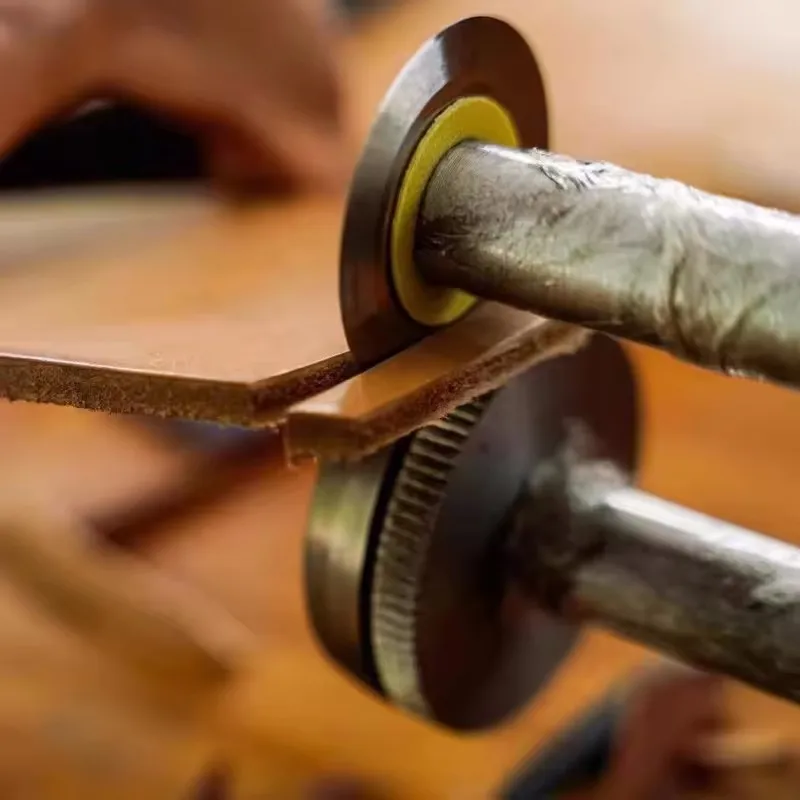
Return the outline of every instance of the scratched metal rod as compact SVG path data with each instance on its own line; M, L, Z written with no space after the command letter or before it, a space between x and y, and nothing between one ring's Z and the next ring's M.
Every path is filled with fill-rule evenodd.
M470 143L458 146L445 157L428 186L418 222L415 259L424 277L432 283L463 289L478 296L666 350L699 366L800 387L800 217L705 193L673 181L655 179L603 163L586 163L540 151L522 151Z
M608 464L587 462L543 470L534 480L512 523L510 563L522 586L539 605L578 621L593 621L634 640L670 654L690 664L734 677L784 698L800 703L800 549L665 501L627 485Z

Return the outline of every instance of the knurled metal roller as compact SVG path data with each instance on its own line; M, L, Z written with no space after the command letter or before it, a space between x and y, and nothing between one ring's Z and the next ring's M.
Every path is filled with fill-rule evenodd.
M548 361L490 396L477 399L384 451L357 463L324 463L313 505L307 545L307 589L313 624L328 653L355 675L400 706L454 728L469 729L493 725L521 706L544 684L572 646L577 628L526 601L524 588L509 573L509 539L504 534L520 494L537 465L551 461L564 446L572 425L582 424L603 434L602 454L627 473L634 468L636 449L636 401L631 371L616 343L599 338L577 356Z
M721 671L793 700L800 695L800 550L655 498L633 487L637 448L637 403L634 377L622 348L611 338L596 335L582 351L543 363L490 396L481 397L360 463L322 463L308 531L306 582L311 619L324 648L341 666L394 704L452 728L475 729L498 723L531 698L567 654L579 625L591 620L701 667ZM341 300L344 324L353 355L364 366L372 365L470 312L480 297L664 348L701 365L791 383L800 383L800 319L796 255L800 257L800 227L796 218L602 164L587 164L548 153L545 92L535 58L520 34L502 21L483 17L460 21L421 48L392 87L373 127L352 185L342 247Z

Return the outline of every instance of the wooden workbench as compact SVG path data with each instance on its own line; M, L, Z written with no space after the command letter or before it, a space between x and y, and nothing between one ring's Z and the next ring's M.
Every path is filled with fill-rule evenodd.
M300 560L303 528L314 478L314 465L286 468L278 442L260 470L225 501L160 533L147 552L159 569L201 590L259 632L260 650L224 692L170 705L32 610L10 587L4 587L0 631L0 796L79 798L176 797L217 755L234 761L244 784L239 796L292 797L310 776L343 772L359 775L397 798L483 797L525 754L647 656L644 651L601 634L590 634L547 692L517 720L484 736L457 738L388 709L344 678L322 657L309 632L302 604ZM518 23L534 42L549 79L557 146L576 155L601 157L759 199L796 206L795 107L782 99L796 95L799 12L780 0L759 3L757 25L747 0L708 3L619 0L601 6L591 0L504 0L494 3L418 0L388 13L347 43L345 61L353 94L352 125L357 138L390 78L421 39L457 16L490 8ZM329 278L334 265L333 236L306 236L308 220L320 213L324 230L335 232L335 209L299 205L264 211L258 231L251 220L219 223L249 230L226 239L225 272L183 258L198 247L174 238L159 269L175 268L173 289L162 288L147 261L128 273L108 254L125 290L108 277L81 285L51 265L13 277L18 293L3 294L9 310L19 344L31 319L41 346L115 349L152 366L160 338L216 377L252 368L259 342L275 341L271 326L298 319L295 305L256 312L252 293L262 280L249 257L261 241L278 251L292 243ZM653 354L637 356L646 399L645 487L709 512L800 542L794 477L800 452L800 398L784 391L705 375ZM187 456L123 420L62 409L17 405L0 408L5 486L33 485L54 503L84 515L108 508L176 474ZM800 718L794 710L737 689L733 705L752 724L782 725L796 735ZM298 347L317 347L318 327L304 323ZM206 336L211 323L215 347L206 349L192 331ZM248 300L245 323L225 325Z

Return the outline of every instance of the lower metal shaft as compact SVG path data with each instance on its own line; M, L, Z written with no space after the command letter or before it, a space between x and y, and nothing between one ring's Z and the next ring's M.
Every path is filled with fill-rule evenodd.
M785 698L800 702L800 549L689 510L625 485L618 473L606 463L553 464L536 475L512 525L510 562L525 591L541 606L574 620L594 621L625 636L675 656L698 667L724 673Z
M441 163L427 189L417 229L416 261L424 277L432 283L462 289L481 297L667 350L704 367L800 386L800 218L730 199L709 195L673 181L658 180L603 163L585 163L540 151L523 151L472 143L457 146Z

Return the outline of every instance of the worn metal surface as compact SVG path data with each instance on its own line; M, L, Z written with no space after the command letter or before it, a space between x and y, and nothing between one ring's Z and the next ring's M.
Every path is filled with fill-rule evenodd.
M373 522L385 507L385 494L382 490L385 477L393 472L397 447L387 449L360 461L345 463L323 462L313 497L305 541L305 571L304 582L308 612L315 632L326 650L342 667L376 690L380 690L375 677L365 611L374 558Z
M424 45L403 70L387 94L372 127L351 184L341 250L340 301L345 332L351 353L361 367L372 366L424 337L430 330L411 320L395 299L389 274L388 237L396 199L406 165L427 127L443 109L461 97L478 94L498 101L514 118L524 147L546 147L548 132L544 89L535 58L521 35L507 23L488 17L472 17L450 27Z
M606 163L587 163L539 151L524 152L475 143L458 146L442 161L428 188L418 229L417 264L428 280L537 313L669 350L676 355L704 367L800 386L800 217L708 194L675 182L637 174Z
M579 450L567 451L560 458L542 466L533 477L527 494L511 524L510 561L522 585L537 604L574 621L594 621L635 640L674 655L691 664L734 677L785 698L800 702L800 549L667 502L629 486L627 477L605 460L583 459Z
M307 588L312 620L322 644L340 665L399 706L453 728L474 729L492 725L520 708L546 681L569 647L574 631L520 600L512 582L507 581L502 549L505 522L532 469L561 450L573 419L581 420L605 444L601 454L627 470L633 468L637 451L637 402L631 369L619 345L600 335L578 353L541 363L489 398L463 408L365 462L322 463L307 541Z

